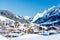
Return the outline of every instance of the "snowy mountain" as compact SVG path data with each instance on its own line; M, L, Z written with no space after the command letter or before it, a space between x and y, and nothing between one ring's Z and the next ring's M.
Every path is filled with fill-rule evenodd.
M30 17L28 16L24 16L25 21L26 20L29 20Z
M27 21L30 22L32 22L33 18L34 17L27 16L22 17Z
M13 13L7 10L0 10L0 15L4 17L8 18L15 21L20 21L18 22L25 23L29 21L26 21L23 17L14 15Z
M46 10L42 13L37 13L34 17L32 21L33 22L37 20L39 18L43 17L43 15L48 11Z
M59 26L60 22L59 19L60 21L60 6L54 6L50 8L44 13L45 14L41 17L40 17L35 21L33 22L44 26L50 26L54 25L55 26ZM57 22L56 23L56 21L57 21Z
M30 17L28 21L31 22L32 22L33 18L34 17Z
M33 17L27 17L29 22L33 22L37 20L38 18L43 17L43 15L48 11L46 10L42 13L38 13Z
M10 20L13 21L15 20L12 20L3 16L0 15L0 21Z
M34 17L32 22L33 22L38 19L38 18L42 16L42 13L37 13Z

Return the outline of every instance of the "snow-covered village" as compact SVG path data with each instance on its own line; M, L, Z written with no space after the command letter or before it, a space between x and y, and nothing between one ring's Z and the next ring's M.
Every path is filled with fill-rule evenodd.
M41 13L36 13L36 15L32 17L30 16L24 16L18 15L20 16L16 15L18 13L14 14L15 13L9 10L0 9L0 40L60 40L60 4L57 5L54 5L50 7L49 7L46 9ZM2 2L2 1L1 0L1 2ZM23 10L23 12L24 12L24 11ZM29 13L29 15L30 15L30 14Z

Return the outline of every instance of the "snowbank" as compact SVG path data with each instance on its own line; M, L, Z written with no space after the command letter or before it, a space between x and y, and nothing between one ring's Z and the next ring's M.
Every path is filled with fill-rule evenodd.
M0 40L8 40L8 39L0 35Z
M45 36L34 34L28 34L15 38L11 38L11 40L60 40L60 34L53 35L49 36Z

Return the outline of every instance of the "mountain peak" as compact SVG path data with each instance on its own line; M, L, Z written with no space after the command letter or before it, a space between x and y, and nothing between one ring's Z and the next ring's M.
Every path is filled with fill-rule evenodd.
M28 16L24 16L24 19L27 20L31 17Z
M37 20L34 21L34 23L40 24L41 25L42 24L42 26L44 25L44 26L52 26L54 24L54 26L57 26L58 25L59 26L60 23L60 4L58 6L53 6L50 8L49 9L42 13L43 15L42 17L39 17ZM44 13L44 14L43 13Z
M26 23L26 21L23 17L15 15L11 12L7 10L0 10L0 16L2 16L8 18L12 20L21 22L22 23Z
M32 22L33 22L39 18L40 17L42 17L42 13L37 13L34 17Z
M55 8L57 6L53 6L50 8L48 8L48 12L49 11Z

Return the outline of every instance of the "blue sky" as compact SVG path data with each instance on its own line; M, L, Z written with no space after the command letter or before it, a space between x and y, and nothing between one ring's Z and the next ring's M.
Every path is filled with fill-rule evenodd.
M0 0L0 10L8 10L12 12L16 15L25 16L29 16L33 17L34 16L38 13L40 13L49 8L55 5L55 6L59 4L60 4L60 0Z

